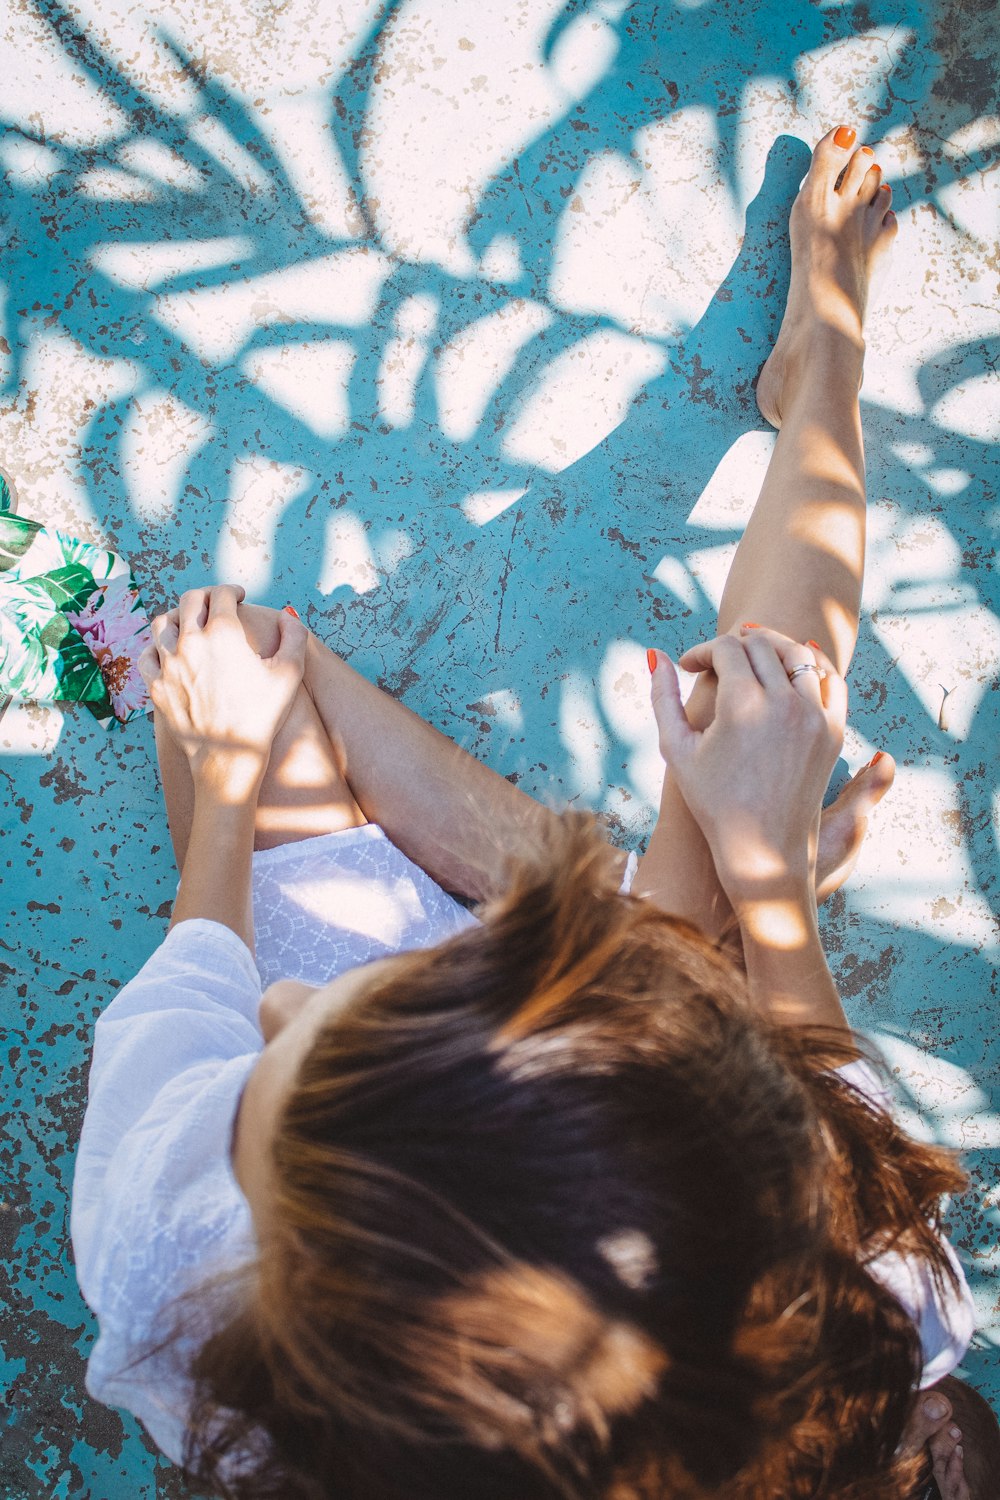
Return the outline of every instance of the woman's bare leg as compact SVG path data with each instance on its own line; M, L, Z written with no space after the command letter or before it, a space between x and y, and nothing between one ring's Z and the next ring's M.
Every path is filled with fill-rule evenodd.
M343 817L378 823L403 852L448 890L478 901L498 892L509 857L531 842L553 813L475 759L403 705L364 678L313 635L309 636L301 697L308 700L300 720L288 719L281 735L295 746L299 722L307 722L323 774L324 793L314 811L321 821ZM280 761L281 745L276 745L261 801L265 837L271 842L286 841L289 761ZM239 615L251 641L262 656L272 655L277 643L276 610L241 605ZM326 763L317 746L320 736L326 745Z
M258 805L254 848L260 849L370 822L378 823L398 847L448 890L477 901L499 891L508 859L534 838L544 822L555 816L366 679L310 635L303 684L275 742ZM180 869L186 851L193 809L193 788L186 758L157 715L154 721L159 762L175 856ZM277 610L244 604L238 614L251 643L261 656L270 656L277 647Z
M257 808L254 848L261 849L362 825L366 821L348 785L334 748L306 688L300 688L273 746ZM186 757L157 714L154 723L158 756L171 836L179 870L183 866L193 815L193 785ZM274 610L240 610L248 638L261 655L272 655L277 643Z
M761 374L757 394L762 413L780 430L761 493L736 555L720 605L719 630L731 630L746 622L768 625L800 641L815 640L845 673L857 635L864 561L866 499L859 401L864 346L862 328L871 266L894 238L895 218L888 210L891 196L869 154L839 148L831 131L819 144L791 215L792 274L787 308L776 346ZM731 912L716 879L710 853L669 772L665 778L658 823L640 865L636 889L717 936L729 927ZM863 816L865 800L873 804L892 778L889 758L859 779L847 812ZM687 706L694 726L705 727L714 715L714 683L701 679Z

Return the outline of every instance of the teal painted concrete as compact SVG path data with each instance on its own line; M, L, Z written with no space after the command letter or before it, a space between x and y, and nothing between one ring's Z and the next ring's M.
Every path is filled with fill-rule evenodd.
M877 147L902 223L893 269L876 303L863 401L872 506L872 547L846 757L852 770L882 744L900 761L899 783L877 815L858 875L827 909L826 934L852 1019L884 1045L918 1128L965 1150L973 1188L951 1215L984 1323L964 1369L993 1400L1000 1399L997 1296L997 678L1000 630L997 577L997 116L989 3L956 3L529 3L518 9L426 0L328 7L299 0L278 11L175 2L155 9L96 0L67 12L47 0L14 0L3 26L16 67L4 90L2 464L17 480L21 511L124 552L157 608L204 578L244 581L256 600L296 604L310 626L369 674L531 793L601 808L623 845L648 833L656 779L641 648L676 649L710 632L718 588L770 448L751 389L778 322L788 270L783 225L812 140L843 117ZM94 1017L163 936L175 880L146 721L109 735L84 715L12 705L0 722L5 916L0 946L3 989L0 1463L3 1495L136 1500L180 1493L133 1423L86 1400L82 1373L94 1326L75 1289L67 1232L68 1191Z

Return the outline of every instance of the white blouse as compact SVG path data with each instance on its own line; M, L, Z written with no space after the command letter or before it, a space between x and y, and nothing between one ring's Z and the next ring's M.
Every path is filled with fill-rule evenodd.
M230 1157L232 1129L243 1086L264 1044L256 1015L264 981L293 976L315 984L386 954L430 946L477 921L395 848L377 827L371 826L254 854L254 889L258 960L228 927L202 919L178 923L132 981L111 1002L97 1022L89 1095L76 1166L70 1224L79 1284L99 1323L99 1336L89 1359L86 1384L93 1398L134 1412L166 1456L180 1463L191 1388L183 1367L191 1341L130 1367L144 1348L169 1331L164 1316L174 1299L212 1276L253 1260L255 1247L249 1207L233 1175ZM975 1317L964 1276L959 1293L940 1296L922 1263L892 1253L877 1260L870 1269L891 1290L918 1326L925 1358L921 1385L932 1384L957 1366L971 1338ZM853 1063L845 1075L870 1095L880 1087L869 1068ZM633 855L624 887L632 881Z

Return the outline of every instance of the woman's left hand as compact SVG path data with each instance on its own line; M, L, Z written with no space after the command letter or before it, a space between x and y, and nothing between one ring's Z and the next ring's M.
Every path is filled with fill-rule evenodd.
M267 764L273 739L284 721L303 675L308 632L292 614L279 614L279 645L273 656L262 660L249 644L236 610L246 591L237 586L217 586L185 592L176 609L155 619L152 629L154 643L143 652L138 666L148 686L154 706L187 756L196 781L220 775L230 790L237 771L244 771L249 784L260 781Z
M846 686L824 654L770 630L747 628L740 636L725 635L685 653L679 664L689 671L714 671L718 681L715 718L703 733L691 728L681 704L678 681L669 660L660 659L651 687L662 752L676 778L680 791L711 847L720 881L733 903L768 882L811 880L821 800L842 742L847 700Z

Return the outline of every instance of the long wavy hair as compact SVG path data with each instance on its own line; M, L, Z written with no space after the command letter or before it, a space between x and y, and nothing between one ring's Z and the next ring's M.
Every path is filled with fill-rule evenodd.
M889 1247L922 1257L942 1285L952 1274L933 1228L941 1197L964 1183L951 1155L916 1142L834 1070L858 1055L846 1034L774 1026L749 1004L743 976L693 928L618 890L613 858L587 818L564 816L532 859L522 860L479 926L436 948L399 957L322 1030L302 1064L271 1141L271 1211L255 1264L197 1299L210 1331L189 1369L195 1397L184 1459L195 1485L234 1500L734 1500L829 1496L844 1500L889 1500L907 1493L915 1467L894 1456L921 1364L914 1326L866 1267Z

